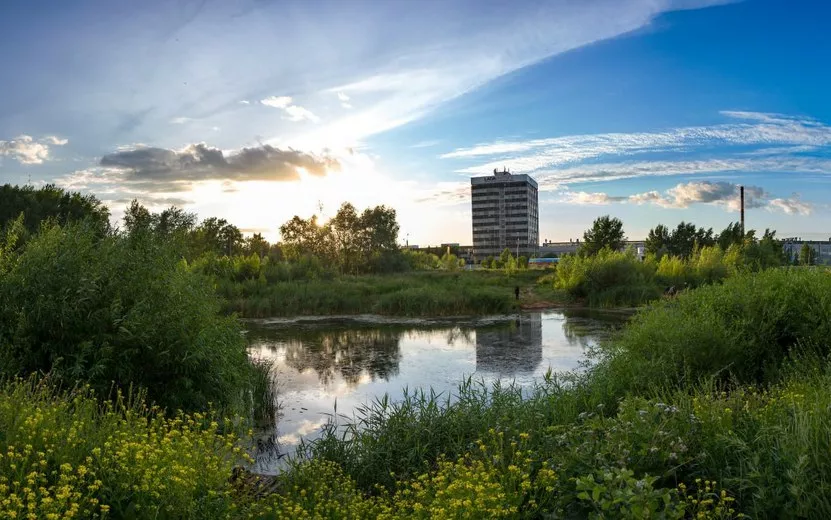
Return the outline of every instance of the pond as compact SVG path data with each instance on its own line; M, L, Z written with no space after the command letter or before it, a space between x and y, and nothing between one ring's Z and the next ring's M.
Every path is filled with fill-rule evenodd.
M313 439L331 414L351 416L354 408L386 394L392 399L401 399L405 389L431 388L438 392L453 392L466 375L490 383L499 380L529 387L550 369L555 372L578 368L587 348L606 337L628 319L629 312L579 309L561 309L482 318L430 319L387 318L376 316L312 317L248 321L247 325L251 356L273 359L278 391L279 415L276 432L269 432L270 441L276 442L277 453L259 457L255 471L274 472L282 455L292 452L302 438Z

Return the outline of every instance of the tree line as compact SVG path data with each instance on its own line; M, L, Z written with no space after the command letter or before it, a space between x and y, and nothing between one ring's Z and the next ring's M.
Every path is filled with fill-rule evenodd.
M731 247L740 249L746 262L763 268L790 264L813 265L818 261L816 251L807 244L803 244L799 254L792 257L785 251L782 241L776 238L776 230L765 229L761 237L756 236L757 231L752 229L743 232L740 222L731 222L718 234L711 228L696 227L694 223L681 221L674 229L660 223L650 230L644 242L644 254L659 260L665 256L689 260L695 253L703 248L718 246L723 252L727 252ZM606 215L597 218L583 236L583 243L577 253L582 256L593 256L605 249L620 251L624 249L627 239L620 219Z

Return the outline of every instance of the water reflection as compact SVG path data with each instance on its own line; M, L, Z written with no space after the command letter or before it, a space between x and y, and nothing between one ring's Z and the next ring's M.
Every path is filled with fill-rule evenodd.
M248 323L251 355L266 357L274 361L281 413L276 432L267 433L279 446L281 453L290 452L302 438L314 438L337 404L337 413L349 416L361 405L386 393L393 401L402 398L404 388L432 388L437 392L453 392L463 377L472 375L488 384L498 380L513 381L522 386L530 385L548 370L561 371L578 369L586 348L604 337L626 319L627 315L578 311L550 311L472 320L412 320L392 323L377 317L326 319L279 320L268 323ZM273 459L260 457L258 470L271 472L276 466Z
M371 329L365 330L310 331L297 337L288 339L283 342L286 364L300 372L311 369L316 372L322 384L329 385L337 373L351 386L357 385L363 375L367 375L372 381L378 378L386 380L398 374L401 354L399 347L401 331Z
M489 373L507 376L514 375L518 373L532 373L542 361L542 318L540 313L527 313L519 316L515 319L499 325L490 327L481 327L476 329L476 371L482 373Z

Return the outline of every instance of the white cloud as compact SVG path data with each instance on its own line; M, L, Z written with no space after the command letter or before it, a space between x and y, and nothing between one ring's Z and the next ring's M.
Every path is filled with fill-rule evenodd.
M563 185L579 182L596 182L655 176L669 176L707 174L731 172L775 172L831 174L831 159L820 157L731 157L720 159L636 161L630 162L589 164L546 170L534 175L540 186L540 191L552 191Z
M275 108L285 109L290 105L292 101L292 97L288 96L271 96L261 100L260 103L267 106Z
M171 125L172 124L184 124L192 120L191 118L187 117L177 117L170 120Z
M248 105L250 104L250 101L246 100L241 100L240 99L239 104Z
M685 151L716 147L763 146L766 151L773 145L788 147L784 152L793 154L831 146L831 127L809 118L790 117L777 114L726 111L721 114L735 119L752 120L754 123L728 123L705 126L679 128L661 132L613 133L580 135L520 141L498 141L480 144L469 148L460 148L440 156L445 159L487 157L498 157L494 160L457 170L462 173L484 173L508 162L514 172L525 173L606 156L622 156L670 151Z
M580 205L606 205L612 202L620 202L627 199L625 197L611 196L605 193L598 193L576 192L568 191L564 193L564 202Z
M314 122L318 122L321 120L316 115L309 110L300 106L292 105L292 97L288 96L271 96L260 101L261 104L275 108L282 109L287 116L283 118L292 121L299 121L308 120Z
M768 204L768 209L773 210L780 210L787 214L791 214L810 215L813 211L814 205L810 203L802 202L797 194L787 199L779 198L771 199Z
M736 212L740 210L739 185L728 182L719 182L702 181L698 182L681 183L663 193L651 191L624 196L611 196L602 192L595 193L566 191L562 195L561 202L584 205L605 205L613 202L635 204L639 205L650 204L665 208L684 209L696 204L707 204L719 206L728 211ZM763 188L756 186L745 186L745 205L746 209L764 208L770 211L781 211L787 214L809 215L815 209L813 204L802 201L797 193L788 198L772 198Z
M343 102L348 102L350 99L350 97L346 94L342 92L338 92L337 95L338 99Z
M50 151L49 146L62 146L67 144L69 140L53 136L49 136L36 140L28 135L21 135L13 139L6 141L0 140L0 157L9 157L14 159L21 164L31 165L34 164L41 164L45 161L50 159Z
M321 119L310 111L302 107L294 105L289 106L285 107L285 111L288 117L286 118L292 121L297 121L308 120L314 122L319 122Z
M468 93L497 78L556 55L597 42L617 37L646 26L656 17L668 11L721 4L720 0L672 1L637 0L621 1L602 0L597 2L549 2L493 5L491 9L469 11L465 5L451 2L441 3L427 12L414 6L401 8L395 20L384 19L385 33L395 35L392 39L384 41L384 48L362 59L372 67L356 67L357 73L343 74L344 80L321 91L329 95L343 94L353 99L360 97L364 106L304 137L307 141L348 146L367 137L408 123L421 118L446 102ZM367 15L361 25L369 26L374 17ZM458 31L459 24L463 19L468 30ZM354 43L359 46L363 40L359 37Z
M60 138L56 136L48 136L43 140L49 144L53 145L62 146L68 144L68 139L64 138Z
M423 148L432 147L437 145L441 143L441 141L439 140L424 140L426 141L421 141L416 143L412 145L410 145L410 148Z

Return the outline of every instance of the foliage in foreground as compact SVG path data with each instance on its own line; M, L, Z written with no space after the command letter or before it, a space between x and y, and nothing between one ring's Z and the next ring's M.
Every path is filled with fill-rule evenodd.
M0 390L0 491L0 518L248 518L522 518L557 511L591 516L595 512L642 519L648 513L665 518L681 518L688 513L703 512L703 518L727 518L733 498L718 493L715 483L691 484L697 491L691 494L686 486L660 487L656 477L636 478L630 470L597 471L569 480L534 434L490 429L462 456L438 460L436 465L415 476L396 480L394 486L367 494L335 463L321 459L305 461L263 486L263 480L240 478L233 468L249 459L240 438L232 432L234 424L208 413L166 417L157 409L147 408L139 397L131 401L120 397L102 406L86 388L66 393L55 391L49 382L32 379L5 383ZM702 501L695 505L689 498L696 497Z
M721 282L725 279L741 272L765 270L783 265L784 259L781 248L770 233L766 233L764 238L757 242L750 240L742 245L732 244L725 250L718 245L694 247L688 257L664 255L659 258L649 253L643 261L637 258L633 250L623 251L604 249L591 256L579 255L568 255L561 258L556 271L555 288L563 290L572 297L584 300L594 306L637 305L657 299L668 287L674 287L677 291Z
M126 389L132 386L145 388L151 401L171 409L204 410L210 405L245 414L250 400L249 385L252 373L240 327L235 319L219 316L220 302L206 279L186 269L171 244L148 237L99 236L96 230L84 225L46 227L21 250L0 257L0 374L19 375L48 371L53 378L71 386L77 381L87 381L99 396L108 396L114 387Z
M333 461L366 492L401 488L401 483L438 478L446 468L442 461L462 461L465 468L494 461L493 446L518 450L520 459L511 459L516 469L501 469L498 476L523 475L524 457L530 457L529 484L500 503L505 512L518 502L516 517L534 517L540 510L567 517L678 518L682 517L729 518L744 513L754 518L829 517L831 467L825 455L831 450L831 370L827 323L831 278L826 271L793 269L738 275L722 285L685 293L675 301L647 309L617 339L604 348L593 369L560 381L550 377L525 396L518 387L463 385L452 398L417 393L396 404L380 399L360 411L354 423L328 426L322 439L304 447L312 459ZM540 477L542 468L550 468L556 478ZM441 490L453 481L444 475ZM479 457L480 440L488 446ZM486 476L470 486L487 483ZM505 441L494 445L493 435ZM738 339L736 348L724 348Z

